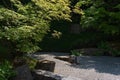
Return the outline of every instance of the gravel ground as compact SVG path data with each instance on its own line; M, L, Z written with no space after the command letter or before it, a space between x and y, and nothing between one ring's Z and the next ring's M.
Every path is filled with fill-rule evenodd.
M56 56L67 56L68 53L46 53L41 52L39 53L33 54L32 56L38 59L45 59L49 60L54 61L56 62L55 71L56 74L58 74L66 76L68 78L78 78L76 79L71 79L74 80L120 80L120 58L111 57L103 56L98 57L92 56L81 56L79 57L80 63L79 65L71 64L67 62L53 58Z

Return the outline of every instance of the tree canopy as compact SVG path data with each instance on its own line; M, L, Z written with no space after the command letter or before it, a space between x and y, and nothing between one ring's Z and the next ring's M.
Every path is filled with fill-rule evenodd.
M106 34L112 34L119 35L120 33L120 8L120 1L118 0L111 0L107 1L103 0L1 0L0 5L0 40L1 44L3 41L10 43L15 51L17 51L31 53L40 49L40 48L38 45L39 42L42 41L42 40L49 30L51 25L50 22L55 20L59 21L60 20L66 20L71 21L74 23L80 23L83 28L94 28L98 31L102 32ZM53 32L60 33L56 31L55 31ZM77 20L75 16L79 17L77 18ZM54 36L56 35L55 33Z
M35 51L40 49L38 45L38 42L40 42L49 29L49 22L53 20L60 20L58 19L70 20L70 15L69 1L67 0L2 0L0 3L0 39L2 40L6 40L12 44L14 44L14 49L17 51L31 53ZM12 45L11 47L13 47Z
M83 11L84 15L81 18L81 25L84 27L93 27L105 33L110 34L120 34L120 23L119 25L120 21L120 1L118 0L113 0L115 1L111 0L107 1L103 0L79 0L79 2L75 5L79 5L79 6Z

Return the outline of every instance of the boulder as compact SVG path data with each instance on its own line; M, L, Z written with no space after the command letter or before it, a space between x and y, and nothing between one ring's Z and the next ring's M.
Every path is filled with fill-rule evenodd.
M57 56L55 57L54 58L64 61L69 62L71 62L70 57L71 56Z
M40 69L48 71L54 72L55 64L55 62L53 61L45 60L41 60L43 61L38 61L35 67L35 69Z
M60 60L68 62L74 64L80 64L79 57L72 55L68 55L70 56L56 56L55 58Z
M33 79L30 69L29 69L28 65L22 65L24 66L17 67L15 70L17 75L16 76L14 79L15 80L33 80Z

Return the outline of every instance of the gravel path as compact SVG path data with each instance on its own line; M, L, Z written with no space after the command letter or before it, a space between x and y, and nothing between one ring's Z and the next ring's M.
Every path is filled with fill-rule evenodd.
M71 76L79 79L80 80L120 80L120 58L111 57L99 56L101 57L89 56L81 56L79 57L80 63L79 65L71 64L67 62L59 60L54 58L56 56L64 56L68 54L65 53L37 53L33 55L32 56L38 59L41 59L41 57L45 59L54 61L56 62L55 73L66 76L67 77L71 77Z

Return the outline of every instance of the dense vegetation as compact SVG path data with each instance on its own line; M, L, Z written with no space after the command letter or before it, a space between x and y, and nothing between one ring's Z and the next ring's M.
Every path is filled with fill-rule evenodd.
M53 51L69 51L72 49L81 48L92 47L96 47L104 49L112 53L112 56L120 56L120 38L119 40L120 32L120 0L1 0L0 3L0 80L7 80L11 77L15 75L15 73L13 72L11 64L7 61L3 62L5 58L6 59L14 59L20 61L23 56L23 54L21 58L19 55L23 53L32 53L38 51L36 50ZM81 32L76 34L70 32L70 26L73 24L79 24L80 26ZM27 60L23 62L28 62L32 68L34 63L35 65L35 61L30 60L26 56ZM72 53L75 53L75 55L78 55L79 53L73 50ZM14 60L9 60L13 63L14 63ZM116 44L118 45L114 45L114 43ZM10 57L12 56L13 58Z
M68 20L70 21L70 15L69 1L67 0L23 0L2 0L0 3L0 41L2 45L0 45L1 46L6 47L6 46L12 50L10 51L17 52L15 51L25 53L31 53L40 49L39 45L38 47L38 42L40 42L44 36L49 30L49 26L51 21L54 20L60 20L58 19Z
M120 34L120 26L119 28L120 24L119 25L120 21L120 1L118 0L113 0L115 1L111 0L107 1L103 0L81 0L76 4L78 5L82 8L83 7L84 14L81 19L82 20L81 23L83 27L91 27L95 28L99 31L103 31L104 33L111 34L116 34L116 35Z
M103 0L2 0L0 3L0 46L1 52L6 53L8 53L6 51L10 52L11 53L20 53L18 52L27 53L32 53L36 51L41 49L50 51L66 51L72 49L72 48L91 47L95 46L102 41L110 40L112 39L116 40L116 37L119 36L120 32L120 5L120 1L118 0L111 0L107 1ZM82 26L83 31L79 34L74 34L70 33L70 29L68 28L72 25L70 24L80 24L80 26ZM119 40L118 37L117 40Z
M58 39L50 38L50 34L49 37L45 37L41 44L40 44L43 49L50 51L69 51L72 49L79 48L94 47L98 47L100 43L105 44L106 44L107 41L110 45L116 45L116 43L118 48L119 46L119 41L120 29L119 25L120 27L119 21L120 23L120 1L116 0L112 1L114 0L104 1L106 0L71 0L70 9L71 7L71 18L72 22L66 22L62 20L62 21L57 22L57 21L52 22L52 26L51 29L54 29L58 31L62 32L62 35L60 39ZM80 24L80 28L82 25L82 28L80 34L74 34L70 32L70 26L73 24ZM46 40L50 39L49 40L49 41ZM45 44L46 43L48 44ZM48 47L50 48L47 48Z

